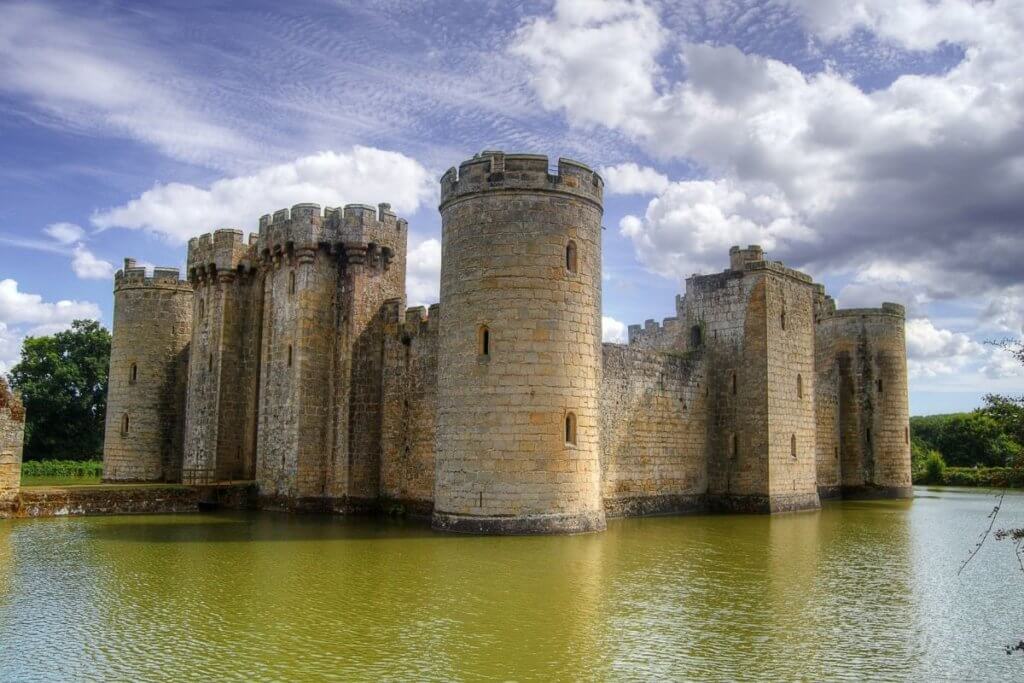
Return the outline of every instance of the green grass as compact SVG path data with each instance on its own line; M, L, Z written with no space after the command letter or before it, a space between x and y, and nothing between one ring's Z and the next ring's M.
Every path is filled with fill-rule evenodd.
M23 461L21 471L21 486L51 486L92 485L100 483L102 472L102 461L39 460Z

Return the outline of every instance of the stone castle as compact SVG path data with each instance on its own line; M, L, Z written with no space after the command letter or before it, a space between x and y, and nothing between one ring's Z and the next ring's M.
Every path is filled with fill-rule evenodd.
M902 306L841 310L809 276L766 258L760 247L731 248L727 270L690 277L672 318L629 328L629 344L601 344L602 178L585 165L562 158L553 171L546 156L483 152L441 177L443 249L439 305L405 308L407 224L384 205L329 208L304 203L260 218L258 234L226 229L189 240L186 280L174 269L156 268L151 276L129 259L115 277L115 305L104 463L105 481L166 481L192 484L252 480L262 508L345 512L388 509L430 515L437 529L486 533L578 532L603 529L608 516L705 511L776 512L817 508L825 496L911 496L906 357Z

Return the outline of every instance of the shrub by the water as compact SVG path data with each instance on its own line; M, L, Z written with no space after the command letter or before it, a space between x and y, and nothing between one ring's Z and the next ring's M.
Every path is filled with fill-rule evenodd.
M927 483L938 484L944 483L947 466L942 456L938 451L932 450L927 454L924 464L924 478Z
M23 477L38 478L97 478L102 476L102 461L94 460L77 461L69 460L28 460L22 463L21 473Z

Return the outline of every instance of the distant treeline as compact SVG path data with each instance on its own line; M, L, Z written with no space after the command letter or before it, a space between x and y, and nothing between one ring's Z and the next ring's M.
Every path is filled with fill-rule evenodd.
M971 412L925 416L915 416L910 418L913 474L915 483L925 483L970 486L1024 486L1024 405L1017 399L1012 400L997 396L986 396L986 406Z

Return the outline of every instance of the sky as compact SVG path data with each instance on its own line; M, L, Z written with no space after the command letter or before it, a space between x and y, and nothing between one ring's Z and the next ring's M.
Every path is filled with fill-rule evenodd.
M24 336L53 333L80 317L112 322L112 275L126 256L149 265L184 267L188 237L227 226L255 232L258 216L302 201L330 205L388 202L410 223L408 295L410 305L436 303L441 254L437 180L446 169L486 148L569 157L598 168L605 178L603 308L605 340L625 341L626 325L671 316L687 276L724 270L729 246L753 244L825 284L841 308L904 303L913 415L973 409L987 392L1024 393L1024 368L988 342L1024 333L1024 30L1024 4L1018 0L672 0L473 0L429 3L412 0L253 2L23 2L0 0L0 373L16 363Z

